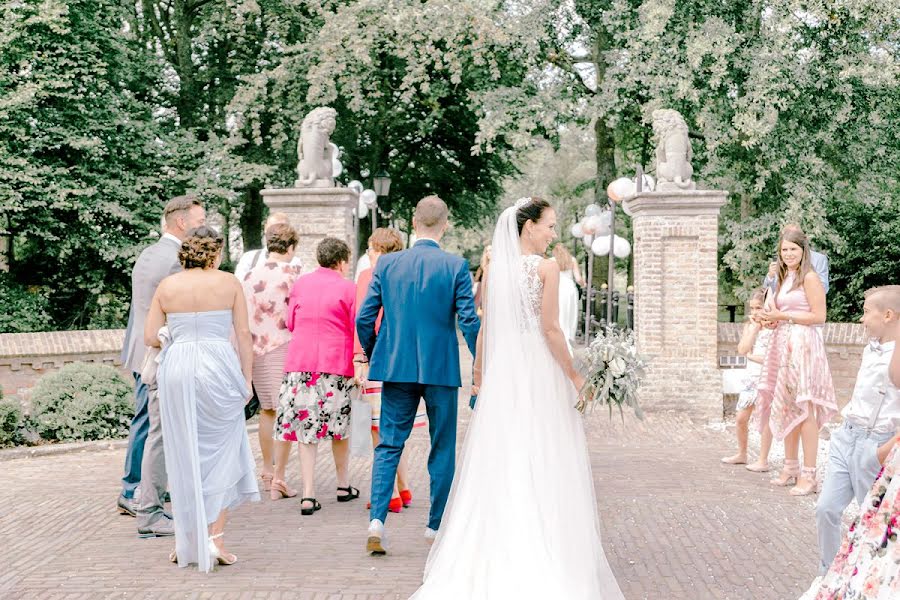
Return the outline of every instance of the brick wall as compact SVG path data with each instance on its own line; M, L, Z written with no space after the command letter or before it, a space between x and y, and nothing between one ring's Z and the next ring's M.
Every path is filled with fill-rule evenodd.
M835 388L837 403L841 408L849 401L855 382L861 359L864 346L867 342L863 326L857 323L829 323L824 326L823 331L828 359ZM737 354L737 345L742 328L741 323L718 323L718 356L733 356Z
M41 376L59 369L65 364L78 361L83 362L96 362L121 367L119 358L124 338L124 329L111 330L72 331L13 334L0 334L0 384L4 397L15 397L23 398ZM130 374L124 373L130 379Z
M722 402L722 381L716 365L717 331L717 239L719 207L725 202L725 192L697 191L684 192L651 192L640 194L626 204L632 214L635 303L635 328L638 348L649 360L648 378L639 391L639 402L649 410L677 410L701 419L720 419Z
M125 330L94 330L19 334L0 334L0 388L5 396L23 396L44 373L55 371L71 361L98 362L121 367L119 358ZM838 403L841 407L848 401L854 385L866 339L862 325L854 323L829 323L823 329L828 357L835 386ZM689 389L694 378L706 374L696 373L691 369L658 365L651 376L671 390ZM717 356L734 356L742 327L741 323L718 323ZM685 408L674 395L670 395L668 408Z
M301 261L305 273L318 267L316 249L319 242L327 236L332 236L346 241L353 249L355 242L354 220L351 209L358 204L358 195L353 191L346 188L314 188L292 189L265 189L261 193L265 202L272 212L286 212L291 224L298 232L299 239L295 254Z

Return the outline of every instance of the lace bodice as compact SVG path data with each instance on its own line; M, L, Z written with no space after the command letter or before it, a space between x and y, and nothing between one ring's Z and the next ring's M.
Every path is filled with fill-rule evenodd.
M538 272L538 267L542 260L540 255L527 255L522 257L521 288L523 292L524 314L526 318L526 327L529 331L538 329L540 324L543 284Z

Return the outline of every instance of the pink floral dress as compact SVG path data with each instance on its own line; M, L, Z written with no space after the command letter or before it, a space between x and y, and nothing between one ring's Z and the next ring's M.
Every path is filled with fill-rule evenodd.
M280 405L277 411L276 422L275 439L308 443L315 443L325 440L341 440L349 438L350 428L351 398L356 386L351 378L339 375L302 372L287 372L284 377L280 392Z
M863 503L860 516L851 526L844 538L841 549L832 564L827 574L820 580L803 596L803 600L895 600L900 598L900 495L900 445L897 445L887 459L885 465Z

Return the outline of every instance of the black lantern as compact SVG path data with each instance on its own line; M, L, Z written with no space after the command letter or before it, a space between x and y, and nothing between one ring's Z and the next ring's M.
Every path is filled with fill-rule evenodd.
M391 183L391 179L388 173L382 170L375 174L373 181L373 187L378 197L383 197L388 196Z

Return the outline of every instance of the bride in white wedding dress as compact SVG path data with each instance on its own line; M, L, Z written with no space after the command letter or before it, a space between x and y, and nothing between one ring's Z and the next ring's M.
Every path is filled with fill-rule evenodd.
M583 379L575 370L558 322L559 266L542 256L555 237L556 212L542 199L526 197L504 211L497 222L492 245L492 264L486 285L484 321L478 342L475 383L480 395L467 434L442 527L428 557L423 584L411 598L415 600L493 600L516 599L619 600L623 598L603 551L587 446L580 414L574 408Z

